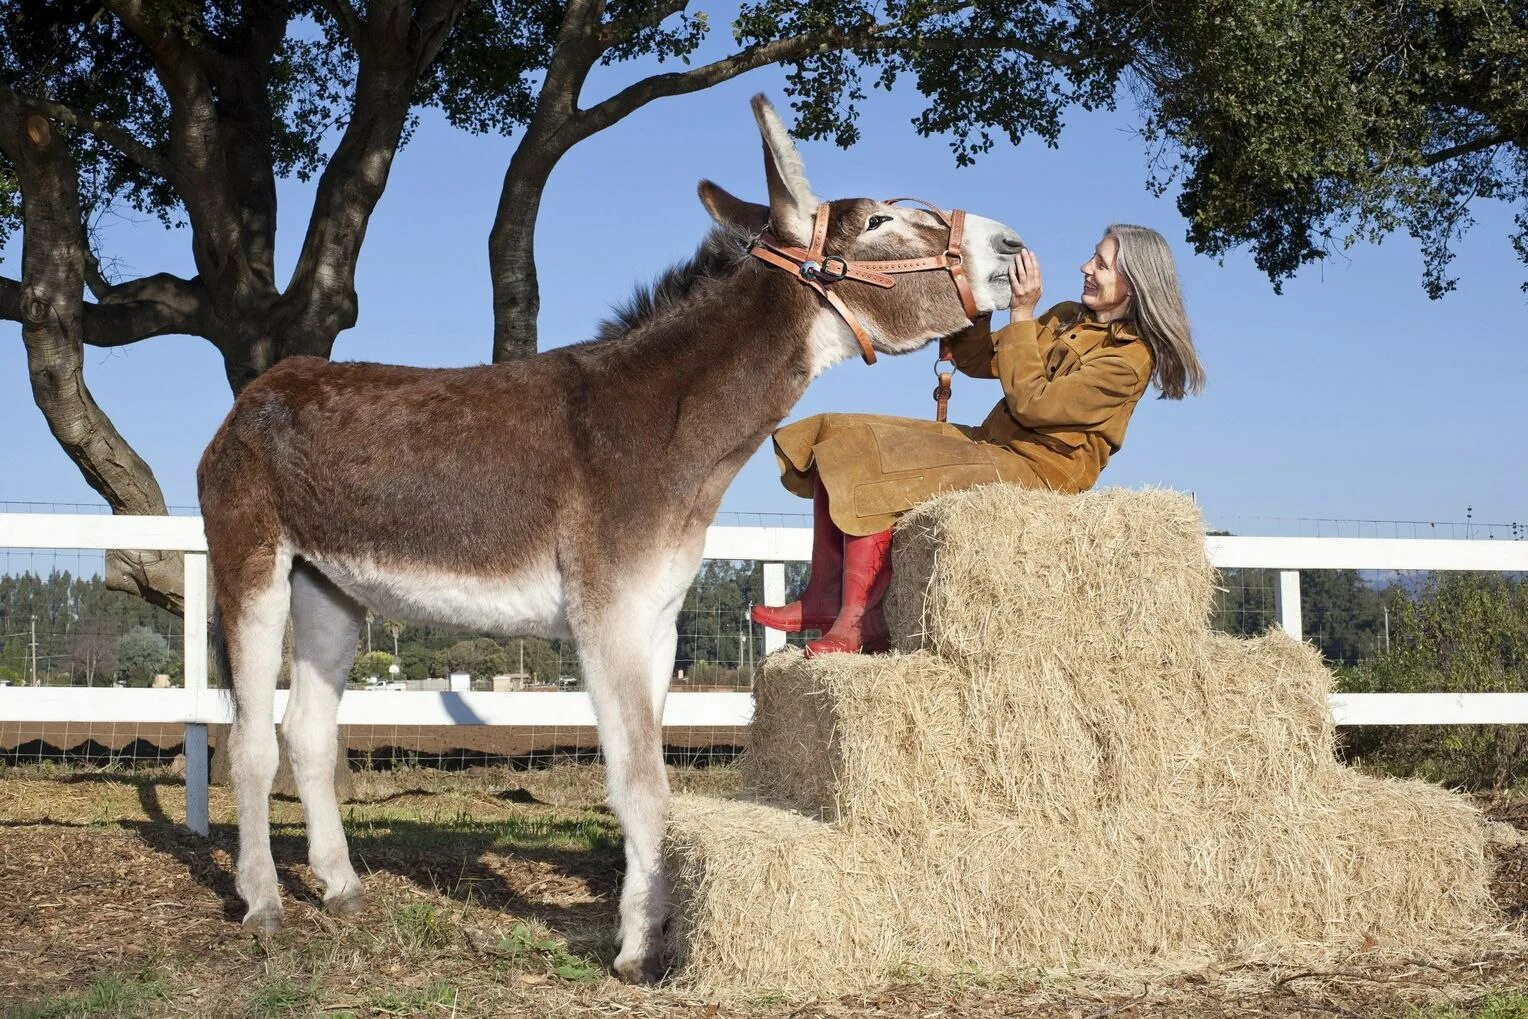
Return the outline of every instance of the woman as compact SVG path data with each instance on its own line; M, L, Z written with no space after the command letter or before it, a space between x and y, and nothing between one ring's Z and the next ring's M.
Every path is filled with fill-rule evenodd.
M1025 249L1010 269L1012 323L994 334L983 320L951 340L951 357L962 374L1001 381L1004 397L977 428L873 415L822 414L781 428L773 435L784 487L815 502L812 573L800 600L781 607L755 606L752 617L762 625L791 632L817 628L824 636L807 644L807 654L886 650L890 640L880 605L890 581L891 526L902 513L935 494L998 481L1068 492L1091 489L1112 454L1120 448L1134 407L1153 380L1163 398L1178 399L1203 387L1204 374L1193 345L1170 249L1160 234L1144 226L1111 225L1082 269L1081 302L1064 302L1035 317L1043 283L1037 258Z

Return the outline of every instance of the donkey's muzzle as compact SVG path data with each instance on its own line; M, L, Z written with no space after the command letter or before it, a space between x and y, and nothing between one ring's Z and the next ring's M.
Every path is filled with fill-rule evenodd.
M1017 235L1001 234L993 237L992 246L999 255L1016 255L1024 250L1026 246Z

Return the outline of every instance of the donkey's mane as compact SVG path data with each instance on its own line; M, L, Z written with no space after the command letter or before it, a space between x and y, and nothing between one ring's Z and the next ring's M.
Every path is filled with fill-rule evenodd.
M748 258L755 236L741 229L718 225L709 232L689 259L671 265L649 284L637 284L629 300L612 308L613 316L601 322L595 337L596 342L618 338L656 319L694 293L701 284L726 275Z

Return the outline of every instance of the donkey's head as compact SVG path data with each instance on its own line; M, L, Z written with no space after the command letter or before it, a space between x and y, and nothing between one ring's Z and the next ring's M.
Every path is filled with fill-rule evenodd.
M904 354L970 325L968 309L949 270L900 272L876 284L851 277L831 282L833 292L862 326L876 352ZM810 251L822 203L812 194L798 150L771 104L760 94L751 102L763 139L769 206L740 200L707 180L698 187L702 202L718 223L757 234L765 231L781 244ZM933 212L870 198L849 198L827 202L826 237L820 248L830 277L842 263L897 262L936 258L947 251L952 224ZM966 213L959 259L978 316L1009 305L1008 268L1023 245L1016 231L998 221ZM815 340L829 362L852 356L859 348L844 318L829 312L823 319L828 334ZM817 371L828 366L815 357Z

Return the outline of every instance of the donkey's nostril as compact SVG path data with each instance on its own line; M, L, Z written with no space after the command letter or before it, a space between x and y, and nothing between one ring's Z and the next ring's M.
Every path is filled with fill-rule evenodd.
M1024 249L1025 245L1017 235L999 235L993 238L993 246L998 253L1008 255L1016 254Z

